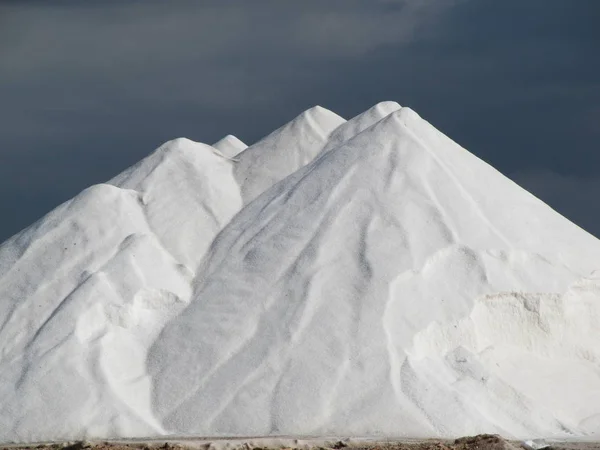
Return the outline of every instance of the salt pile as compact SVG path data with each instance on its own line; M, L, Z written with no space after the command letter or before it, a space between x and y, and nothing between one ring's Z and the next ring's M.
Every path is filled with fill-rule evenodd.
M0 246L0 442L175 435L322 435L455 436L485 432L520 438L580 436L600 431L600 274L600 242L433 128L410 109L387 101L348 121L321 107L312 108L249 148L232 135L210 146L183 139L172 141L104 185L91 187Z

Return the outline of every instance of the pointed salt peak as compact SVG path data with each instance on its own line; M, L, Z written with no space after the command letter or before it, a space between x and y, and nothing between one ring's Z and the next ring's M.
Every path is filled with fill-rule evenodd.
M158 167L163 164L174 161L183 160L203 164L208 162L222 159L211 146L185 138L181 137L165 142L149 155L108 181L109 184L123 188L134 189L138 189L141 182Z
M395 134L402 134L403 132L400 127L405 127L411 130L411 125L419 122L423 120L416 112L408 107L403 107L385 116L375 124L380 129L385 129L388 133L395 129Z
M194 147L198 145L199 143L184 137L180 137L168 141L161 145L157 150L157 152L169 153L175 151Z
M143 159L139 161L136 165L145 164L155 160L158 158L163 158L168 155L181 151L185 149L190 149L199 143L183 137L178 138L172 139L165 142L158 147Z
M180 137L166 142L157 149L153 154L159 154L166 158L172 155L188 155L195 158L204 154L209 155L214 154L215 150L212 146L183 137Z
M348 121L347 124L352 124L357 130L357 134L363 131L359 129L363 125L365 130L374 126L378 128L383 128L396 127L400 124L408 125L410 123L422 120L420 116L415 111L408 107L401 107L390 112L382 116L378 117L376 109L377 105ZM374 122L369 125L365 126L369 123L369 119ZM345 127L340 127L339 131L343 130ZM379 110L380 113L384 113L384 110Z
M326 139L331 133L341 125L347 121L335 113L318 105L304 111L286 123L248 147L246 148L254 153L257 148L264 150L268 148L275 150L280 147L282 140L291 140L298 141L300 137L300 130L311 129L315 131L322 139ZM248 154L245 150L243 154Z
M240 154L234 171L242 190L245 203L251 201L271 186L310 162L320 153L333 131L346 121L340 116L320 106L316 106L307 110L245 150Z
M364 114L370 111L375 111L384 116L388 115L395 111L399 110L403 107L400 104L394 101L383 101L378 103L362 114Z
M414 137L422 138L420 129L424 122L428 127L432 127L429 123L425 121L413 110L407 107L402 107L382 117L375 117L371 116L371 121L368 120L368 116L369 110L372 114L376 105L363 113L350 120L336 130L332 133L328 143L324 148L321 153L329 152L334 149L345 145L345 143L353 139L358 138L364 133L368 133L368 137L363 138L370 142L377 141L384 142L398 138L405 135L410 134ZM434 129L436 133L442 135L437 129ZM355 151L359 151L363 147L358 147Z
M318 117L323 117L336 118L334 119L345 121L341 116L330 110L319 105L316 105L304 111L301 115L307 114L311 114Z
M392 101L385 101L375 105L341 125L331 133L330 140L324 148L322 152L326 152L341 145L345 142L351 139L366 129L381 121L392 113L402 109L401 105Z
M406 109L406 110L410 111L408 107L403 107L399 104L395 102L390 101L388 102L381 102L373 106L367 110L349 120L345 126L346 127L340 127L340 131L347 127L346 133L352 129L357 133L371 126L393 114L397 115L402 113L400 112Z
M147 158L149 163L151 160L153 164L157 164L160 162L169 160L182 158L186 160L199 161L208 158L214 157L215 155L220 156L212 146L186 138L181 137L166 142L161 146L151 155Z
M392 115L398 119L403 120L422 120L422 119L419 114L412 109L408 107L402 107L402 108L398 110L393 112L391 115Z
M340 132L345 128L354 128L358 132L372 125L391 114L404 109L399 103L392 101L384 101L378 103L347 121L345 125L340 127Z
M123 190L122 189L106 183L100 183L91 186L85 189L81 192L74 198L89 198L93 200L97 200L102 198L109 197L120 194Z
M308 109L294 119L291 123L298 121L312 121L327 134L331 132L347 121L337 114L323 107L317 105Z
M218 141L212 145L212 147L228 158L232 158L240 153L248 147L245 143L233 135L229 134Z
M213 144L212 146L218 149L220 145L226 144L234 146L238 148L243 149L248 147L244 142L235 136L231 134L229 134L224 137L218 141Z
M429 122L421 117L417 112L407 107L403 107L402 109L391 114L389 117L396 122L396 124L403 127L414 135L418 136L424 145L430 148L445 148L449 147L458 149L462 152L466 152L471 153L434 126ZM402 132L399 128L398 132Z

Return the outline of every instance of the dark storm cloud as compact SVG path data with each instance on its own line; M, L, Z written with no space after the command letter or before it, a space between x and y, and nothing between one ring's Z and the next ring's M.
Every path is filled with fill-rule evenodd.
M188 1L168 2L147 0L124 2L0 2L0 207L6 214L0 224L0 241L90 184L105 181L168 139L183 136L210 143L231 132L250 143L316 103L349 117L386 98L412 107L448 135L509 175L516 174L521 182L592 232L600 235L599 215L593 208L575 207L579 181L588 199L598 192L600 152L596 152L600 98L599 33L594 29L599 7L595 0L536 0L520 1L470 0L372 1ZM569 179L568 195L556 195L555 178Z

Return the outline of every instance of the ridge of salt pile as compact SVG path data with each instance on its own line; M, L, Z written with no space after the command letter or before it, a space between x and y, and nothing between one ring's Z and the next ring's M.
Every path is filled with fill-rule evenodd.
M347 121L321 107L312 108L250 147L230 135L211 146L176 138L104 185L88 188L0 246L0 441L32 442L45 440L143 437L169 435L374 435L428 437L491 433L520 438L580 436L600 431L600 375L596 369L600 358L600 283L592 271L600 268L600 242L432 127L411 109L386 101Z

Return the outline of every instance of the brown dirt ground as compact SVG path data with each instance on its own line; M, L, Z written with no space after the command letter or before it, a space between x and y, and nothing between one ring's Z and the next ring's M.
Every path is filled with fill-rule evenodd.
M465 437L454 440L431 440L402 442L398 441L381 443L349 445L341 440L329 447L313 446L310 450L339 450L345 448L349 450L532 450L519 442L506 440L496 435L479 435L470 437ZM0 446L0 450L28 450L32 449L41 450L199 450L199 446L156 441L156 442L115 443L107 442L82 442L58 444L25 445L21 446L12 445L5 447ZM563 442L543 448L546 450L600 450L600 443L594 442ZM290 448L261 447L251 445L247 443L242 443L235 448L239 450L293 450ZM207 445L205 449L209 450L211 446Z

